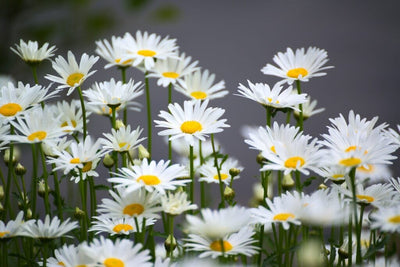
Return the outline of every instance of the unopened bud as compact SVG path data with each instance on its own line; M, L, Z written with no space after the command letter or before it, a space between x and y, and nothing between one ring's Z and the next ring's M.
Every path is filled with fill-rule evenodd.
M125 125L122 120L118 119L117 121L116 119L116 125L115 123L116 130L120 129L121 127L125 127Z
M258 164L263 165L264 164L266 159L263 157L261 153L260 152L257 156L256 160Z
M25 208L24 207L28 205L29 203L29 199L27 195L23 193L22 193L19 200L17 202L18 206L21 210Z
M174 236L173 235L169 235L165 241L164 244L165 250L166 248L167 253L171 253L176 247L177 246L177 242Z
M14 147L13 150L13 163L15 164L20 158L20 151L16 148L18 147ZM10 149L6 149L4 155L4 160L7 165L10 161Z
M319 190L324 190L329 188L324 184L320 184L318 187Z
M38 194L39 196L44 197L46 193L47 193L51 190L49 186L47 184L47 189L46 191L46 186L44 180L40 180L38 184Z
M226 185L224 192L224 197L226 200L231 201L233 200L235 196L235 192L231 187L227 186Z
M114 161L114 160L110 154L106 154L103 159L103 165L107 168L111 168L113 167L115 162Z
M295 183L293 179L292 178L291 174L287 174L286 176L285 174L282 180L282 188L286 190L288 190L294 187Z
M32 217L32 211L29 207L26 212L26 217L25 215L26 219L31 219Z
M237 168L233 168L229 169L229 174L233 177L234 177L240 174L241 170Z
M345 240L344 239L343 243L340 248L339 247L338 253L341 258L345 258L345 259L349 257L349 241L346 237Z
M318 241L314 239L310 239L308 240L303 242L300 246L300 247L298 251L298 258L299 266L307 266L314 267L325 266L325 262L322 249L324 249L321 243L321 242Z
M15 172L16 174L21 176L25 174L27 171L25 167L20 163L19 162L15 168Z
M78 219L79 220L83 218L85 216L85 212L77 207L76 206L74 214L74 218Z
M150 158L150 154L146 148L142 145L139 145L138 150L138 155L139 159Z

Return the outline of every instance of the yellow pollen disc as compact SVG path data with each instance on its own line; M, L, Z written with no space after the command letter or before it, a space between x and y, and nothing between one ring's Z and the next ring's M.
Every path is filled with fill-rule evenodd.
M151 50L140 50L136 53L139 55L147 57L152 57L156 55L156 52Z
M332 178L336 179L341 178L345 177L344 176L343 174L336 174L332 175Z
M353 151L357 149L357 146L350 146L344 151L347 152Z
M115 63L118 63L116 64L120 63L121 59L122 58L117 58L116 60L115 58Z
M74 120L71 120L71 125L68 125L70 124L66 121L61 124L61 127L72 126L74 128L76 128L77 124L78 123ZM70 130L64 130L64 132L70 132Z
M103 263L105 267L123 267L125 266L124 262L119 259L115 258L107 258Z
M82 169L82 173L83 171L84 173L90 171L92 168L92 162L90 161L85 163L84 164L84 165Z
M289 158L285 161L284 166L287 168L297 168L298 163L300 162L299 166L301 167L305 164L305 160L301 157L296 156L294 157Z
M356 195L356 197L360 200L364 200L370 203L374 201L374 198L370 196L366 195Z
M400 224L400 215L395 215L397 216L390 217L388 221L391 223Z
M66 83L70 86L72 87L73 86L76 84L79 84L82 79L84 76L84 74L80 73L72 73L74 74L70 74L67 79Z
M363 166L358 167L357 170L358 171L360 171L366 173L370 173L374 171L374 166L370 164L368 164L368 168L367 168Z
M178 73L174 72L166 72L162 73L163 76L167 78L170 78L175 79L179 77L180 75Z
M153 175L143 175L138 178L137 177L137 182L142 181L147 185L156 185L160 184L161 181L160 180L157 176Z
M130 147L130 145L126 142L121 142L120 144L119 142L119 147L122 148L128 144L129 145L125 148L129 149Z
M127 224L118 224L114 226L113 231L117 233L121 232L122 231L128 231L133 230L133 227L131 225Z
M304 77L308 74L308 71L306 69L302 68L294 68L296 69L292 69L287 72L287 76L291 77L292 78L296 78L296 80L299 76L300 74L303 78Z
M268 102L272 103L270 102L272 102L272 98L267 98Z
M339 161L339 164L349 167L355 166L360 164L361 163L361 159L357 158L354 158L353 157L349 158L343 159Z
M64 263L60 261L61 262L56 263L61 266L65 266L65 264Z
M27 138L29 141L35 141L37 139L40 141L44 139L45 137L46 139L47 133L44 131L38 131L36 132L35 132L29 135Z
M288 219L295 218L294 214L290 213L278 213L280 214L276 214L273 218L273 220L282 221L287 221Z
M275 146L271 146L270 149L272 152L276 154L276 151Z
M124 207L123 212L123 214L126 214L131 216L138 215L142 214L144 210L144 208L141 204L135 203L131 204L130 204Z
M2 105L0 108L0 114L4 116L13 116L17 113L21 111L22 111L22 107L19 104L15 103L9 103Z
M9 231L4 231L6 232L0 232L0 238L2 238L6 235L10 233Z
M221 180L224 180L228 178L230 176L227 174L221 173L220 176L221 176ZM213 178L216 180L219 180L218 174L217 176L216 174Z
M215 241L214 241L210 244L210 248L215 251L222 252L222 250L221 241L219 240ZM227 241L223 241L223 250L224 252L228 252L228 251L232 250L233 246Z
M75 265L75 267L87 267L87 265L85 264L78 264L80 265Z
M190 94L190 95L196 99L205 99L207 97L207 93L206 93L202 91L195 91Z
M73 164L79 164L80 162L80 158L74 158L70 160L70 163Z
M202 126L199 122L195 121L185 121L181 126L180 128L182 132L189 134L192 134L198 131L200 131L202 130Z

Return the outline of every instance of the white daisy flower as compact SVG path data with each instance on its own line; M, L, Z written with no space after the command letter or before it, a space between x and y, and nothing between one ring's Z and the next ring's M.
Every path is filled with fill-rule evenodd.
M283 83L276 83L271 90L270 85L263 83L259 83L253 84L248 80L249 87L239 84L238 96L245 97L257 102L266 107L272 107L277 109L290 108L295 110L297 109L296 105L301 104L306 102L306 94L295 94L294 95L292 85L285 89L283 89Z
M338 165L328 165L330 166L325 166L315 171L319 174L319 175L325 178L325 183L328 179L335 183L341 184L342 183L348 178L349 171L347 167Z
M10 75L8 75L0 74L0 88L4 86L7 86L10 81L13 85L14 84L16 83L12 76Z
M54 115L53 116L59 118L59 127L64 127L69 126L73 130L65 130L70 134L83 131L83 123L82 110L80 105L79 100L72 100L70 103L64 100L56 103L56 105L49 105L50 109ZM86 112L87 116L88 116L90 112Z
M57 157L58 154L65 150L69 149L70 146L73 141L72 140L68 140L66 136L62 138L58 138L55 142L48 143L42 142L41 144L44 154L49 157Z
M79 227L77 221L71 222L70 221L69 217L61 223L60 219L55 215L51 220L49 215L46 215L44 222L40 219L36 220L31 220L27 222L33 221L33 223L26 223L22 225L23 229L20 235L33 238L50 239L61 237L72 237L65 234Z
M47 259L47 266L50 267L58 267L62 266L66 267L87 266L89 266L94 263L94 261L89 259L86 255L84 255L80 249L80 246L77 247L73 245L69 245L65 244L60 248L55 250L54 253L54 257L51 257Z
M380 208L380 209L370 214L371 224L371 228L374 229L378 229L383 232L389 232L393 233L395 232L399 233L400 231L400 206L396 205L396 206Z
M356 186L356 195L357 203L365 205L371 204L373 207L379 208L391 205L393 203L393 199L395 192L390 184L374 184L365 188L360 182ZM352 200L353 194L351 189L345 189L341 187L337 187L339 191L349 198L349 200Z
M133 218L125 217L113 217L99 216L95 216L89 231L94 231L97 236L102 233L106 233L112 235L110 236L117 235L129 235L135 232L141 232L143 228L154 224L155 220L150 218L138 217Z
M100 138L100 142L103 144L103 149L109 152L114 151L122 152L126 152L134 149L138 147L141 142L147 138L139 138L143 130L138 126L136 130L131 131L130 125L125 127L121 127L117 130L111 128L111 134L107 133L102 134L107 138Z
M356 179L362 182L365 182L371 184L379 182L384 180L391 176L391 171L388 165L384 164L368 164L364 166L357 167L356 175Z
M309 79L313 77L317 77L326 75L326 73L320 72L326 69L333 68L333 66L324 66L324 64L328 62L328 56L325 50L314 47L309 47L306 52L304 48L296 49L295 53L291 48L287 48L287 51L284 53L280 52L274 56L273 60L278 66L278 67L268 64L260 70L267 75L271 75L283 78L283 81L292 84L295 80L299 80L305 82L309 81Z
M186 57L185 53L183 53L177 58L168 58L164 60L158 60L155 64L151 71L146 77L151 77L158 78L157 83L158 86L168 87L171 84L176 84L177 82L181 82L184 76L189 74L199 69L196 65L198 64L198 60L191 63L190 64L191 58L190 56Z
M163 212L164 212L171 215L179 215L189 210L193 210L198 208L196 204L191 204L191 202L187 200L187 196L186 192L182 191L180 192L173 193L169 192L168 191L166 195L161 196L161 205Z
M6 139L6 136L9 135L10 131L10 124L7 123L7 120L0 116L0 150L6 149L8 144L9 144L9 140Z
M235 168L241 171L243 170L243 167L241 167L236 159L228 158L222 163L221 159L217 160L220 167L220 171L221 181L228 186L229 186L232 180L232 177L230 173L230 169ZM214 165L214 160L210 159L203 165L198 169L198 171L201 175L199 181L204 181L208 183L219 183L219 178L217 169ZM235 180L241 177L238 175L234 177L234 181Z
M123 39L120 37L111 36L111 44L108 40L104 39L103 41L97 41L95 42L97 47L95 51L97 54L108 62L105 66L104 68L107 69L113 66L116 66L122 68L126 68L133 65L132 64L133 60L129 60L121 61L122 57L124 57L126 53L126 51L122 46Z
M103 198L102 200L102 204L99 204L97 211L102 216L119 218L120 217L144 217L150 219L157 219L161 217L157 213L163 209L159 206L160 202L160 194L156 191L152 192L148 192L143 188L138 190L127 192L125 188L121 187L117 189L117 193L111 190L109 192L113 199Z
M119 169L119 173L114 173L115 177L109 178L108 181L116 184L115 187L127 187L127 192L131 192L139 189L143 187L148 191L151 192L155 190L165 195L165 190L175 190L177 186L182 186L191 181L187 179L181 179L184 177L189 177L185 167L177 164L169 165L169 161L160 160L157 164L155 160L148 163L146 157L140 165L132 166L129 168L123 168Z
M20 211L15 219L16 220L11 220L6 223L0 220L0 241L5 240L9 238L15 237L20 235L24 228L23 227L24 224L30 224L34 222L32 221L24 222L23 219L24 215L24 211Z
M308 95L306 98L306 102L304 103L302 103L302 108L303 118L304 120L307 119L312 116L322 112L326 109L325 108L321 108L315 109L315 108L317 104L317 100L315 100L315 99L311 101L311 99ZM300 117L300 110L299 105L296 105L296 109L294 109L294 116L298 117L299 115Z
M214 84L215 78L215 74L210 74L208 70L204 70L204 72L199 71L201 70L197 70L185 76L183 80L179 80L177 84L173 87L179 92L194 100L200 100L222 98L228 94L228 90L224 90L225 88L225 83L223 80L218 82Z
M399 177L396 179L392 177L389 180L390 183L397 192L400 193L400 177Z
M151 70L155 64L155 60L164 60L170 57L177 57L176 52L178 48L176 45L176 39L169 39L168 36L161 40L161 36L154 34L149 34L145 31L142 35L141 31L136 31L135 39L130 33L125 33L122 41L122 45L126 52L125 56L121 60L124 62L128 60L133 60L132 66L137 66L143 64L147 71Z
M58 73L60 77L48 74L45 78L60 84L57 89L69 88L67 95L70 95L76 87L79 87L89 76L93 75L97 71L90 71L94 64L98 61L99 57L89 56L85 53L81 57L79 65L78 64L73 53L70 51L68 51L68 63L62 56L58 56L52 64L53 69Z
M37 41L30 41L30 40L26 43L24 40L20 39L20 45L16 44L16 49L12 47L10 47L11 50L19 56L23 60L27 63L30 64L37 64L46 59L50 59L54 54L56 47L54 46L49 47L49 45L47 42L40 47L40 49Z
M227 119L219 119L224 114L225 110L220 108L207 107L209 101L207 100L203 102L199 101L194 102L192 101L185 101L183 108L177 103L168 105L169 112L163 111L159 112L159 117L163 118L165 121L154 120L156 127L168 128L158 133L158 135L167 136L171 136L170 141L178 138L182 138L189 144L193 146L196 141L200 140L205 141L205 136L223 131L223 127L231 127L225 123Z
M188 238L185 239L184 247L186 247L188 251L198 251L202 253L198 256L201 258L206 257L216 258L220 256L224 256L241 255L251 256L257 253L258 248L252 244L258 241L253 238L254 232L252 228L248 227L242 227L239 231L225 236L219 239L214 240L206 236L195 234L189 234Z
M109 239L105 239L102 235L99 239L95 239L89 244L85 243L81 245L81 249L85 255L91 259L95 263L91 266L95 267L126 266L136 266L151 267L154 265L150 262L151 258L148 250L142 250L143 247L141 243L135 245L131 240L125 239L116 239L115 243Z
M400 146L400 125L397 125L397 131L391 128L388 129L384 131L384 135L388 136L388 138L391 138L392 142L397 145Z

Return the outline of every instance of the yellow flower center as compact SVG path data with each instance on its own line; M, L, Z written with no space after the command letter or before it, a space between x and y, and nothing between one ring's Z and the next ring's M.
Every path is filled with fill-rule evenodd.
M84 74L80 73L72 73L74 74L70 74L67 79L66 83L70 86L72 87L76 84L80 84L80 82L84 76Z
M291 157L286 160L284 164L285 167L288 168L297 168L297 166L301 167L305 164L305 160L301 157L295 156L296 157ZM300 161L300 165L299 163Z
M160 184L161 181L160 180L157 176L153 175L143 175L138 178L137 177L137 182L142 181L147 185L156 185Z
M301 68L296 68L292 69L287 72L287 76L291 77L292 78L296 78L296 80L299 76L300 74L302 77L306 77L304 76L308 75L308 71L304 68L300 67Z
M0 238L2 238L6 235L10 233L9 231L3 231L5 232L0 232Z
M29 141L35 141L37 139L40 141L44 139L45 137L46 139L47 133L44 131L38 131L36 132L35 132L29 135L27 138Z
M339 164L349 167L352 167L360 164L361 163L361 159L360 158L356 158L353 157L349 158L343 159L339 161Z
M230 176L228 174L222 173L219 175L221 176L221 180L224 180L228 178ZM217 176L216 174L213 178L216 180L219 180L218 174Z
M70 163L73 164L79 164L80 162L80 158L74 158L70 160Z
M170 78L175 79L179 77L180 75L178 73L174 72L163 72L162 75L167 78Z
M124 262L119 259L115 258L107 258L103 263L105 267L123 267L125 266Z
M85 163L84 164L84 165L82 169L82 173L83 171L84 173L89 171L92 170L92 162L90 161Z
M370 196L366 195L356 195L356 197L360 200L364 200L368 202L369 203L373 202L374 200L374 198Z
M276 151L275 146L271 146L270 149L272 152L276 154Z
M392 217L390 217L388 221L391 223L398 224L400 224L400 215L396 215Z
M57 263L58 265L63 266L67 266L61 261Z
M370 164L368 164L368 168L367 168L363 166L358 167L357 170L358 171L360 171L366 173L370 173L374 171L374 166Z
M345 177L344 176L343 174L336 174L332 175L332 178L336 179L341 178Z
M77 124L77 122L75 120L71 120L70 124L69 125L68 121L63 122L61 125L61 127L72 126L74 128L76 128ZM72 130L64 130L64 132L69 132Z
M118 224L114 226L113 229L114 232L118 233L122 231L128 231L133 230L133 227L131 225L127 224Z
M136 53L139 55L147 57L152 57L156 55L156 52L151 50L140 50Z
M0 113L1 115L9 117L9 116L13 116L17 113L21 111L22 111L22 107L18 104L16 103L9 103L2 105L0 108Z
M288 219L295 218L295 215L291 213L278 213L280 214L276 214L273 218L273 220L282 221L287 221Z
M129 149L130 147L130 145L126 142L122 142L118 144L121 149L126 146L127 146L126 149Z
M119 59L115 59L115 63L119 64L123 64L124 65L132 63L133 60L127 60L121 63L119 62L121 62L121 58L117 58Z
M188 134L192 134L198 131L201 131L202 129L202 125L197 121L185 121L181 126L181 131Z
M233 246L227 241L223 241L221 247L221 241L219 240L215 240L217 241L213 241L210 245L210 248L215 251L222 252L222 248L224 252L228 252L228 251L232 250Z
M126 214L131 216L138 215L142 214L144 210L144 207L140 204L136 203L132 203L124 207L123 212L123 214Z
M190 95L196 99L205 99L207 97L207 93L206 93L202 91L195 91L190 94Z
M353 151L357 149L357 146L350 146L344 151L347 152Z

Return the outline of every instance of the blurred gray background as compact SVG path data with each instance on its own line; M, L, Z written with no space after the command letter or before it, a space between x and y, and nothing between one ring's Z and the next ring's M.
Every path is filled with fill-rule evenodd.
M15 79L33 83L30 71L8 48L20 39L46 41L58 47L57 54L65 57L68 49L79 55L83 53L94 54L95 42L100 39L111 39L112 35L121 36L126 32L134 33L138 30L176 38L181 51L199 61L199 65L217 75L217 81L225 80L229 95L223 99L212 101L211 105L226 109L225 117L232 127L215 136L222 145L225 152L238 159L245 168L236 186L239 203L246 204L251 194L251 185L257 181L258 167L255 161L256 151L250 150L243 140L240 130L243 125L265 125L265 111L261 106L250 100L236 96L238 84L247 81L274 84L278 79L261 73L260 69L268 63L273 63L272 58L278 51L285 51L287 47L296 48L314 46L328 50L329 64L336 67L327 71L327 76L312 79L309 83L303 85L303 91L318 101L318 107L323 107L327 110L305 121L305 132L316 137L325 132L330 118L336 117L342 112L346 117L350 109L369 119L379 115L379 123L386 122L393 128L400 123L398 111L400 29L399 0L381 1L366 0L348 1L323 1L319 0L297 1L246 1L230 0L208 1L154 1L138 0L92 1L88 0L60 1L15 1L7 0L2 2L1 31L0 73L12 75ZM167 90L156 86L153 80L151 86L154 120L161 109L165 111L167 104ZM114 77L119 79L120 73L115 69L104 71L105 62L101 58L95 66L98 72L84 83L84 88L88 87L95 81L104 81ZM157 134L158 128L154 132L153 159L167 159L167 146ZM109 131L109 121L92 116L89 131L94 135ZM145 110L129 116L132 126L140 125L146 127ZM38 70L39 76L54 72L47 61ZM137 80L143 80L142 73L131 69L127 75ZM400 176L399 164L395 162L393 176ZM181 103L185 99L175 92L172 99ZM145 106L144 94L140 99ZM49 83L41 77L42 84Z

